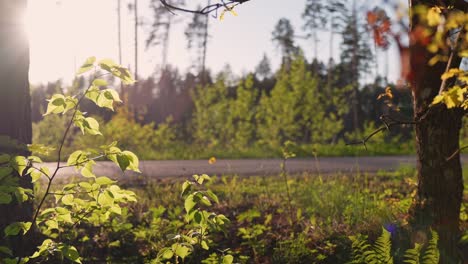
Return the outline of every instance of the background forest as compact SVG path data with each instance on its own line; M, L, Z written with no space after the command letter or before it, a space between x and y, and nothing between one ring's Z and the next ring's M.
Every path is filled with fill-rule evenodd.
M412 137L412 128L408 126L394 127L387 133L372 138L367 150L360 147L347 147L346 143L358 141L382 124L381 115L390 116L399 120L407 120L413 115L410 91L405 86L388 83L386 77L377 75L378 60L372 36L365 16L348 3L338 2L307 1L302 17L304 25L301 32L296 31L288 19L281 18L272 30L271 40L276 46L282 63L274 68L266 54L252 72L246 72L239 76L230 71L229 63L222 72L211 72L205 64L209 37L209 21L204 16L194 15L185 30L187 45L192 54L192 66L185 72L167 63L167 50L170 45L169 35L172 21L170 15L155 0L152 4L154 21L147 37L147 46L160 46L162 62L153 75L147 78L139 78L135 85L119 87L125 107L119 107L116 112L99 109L90 103L84 106L87 112L100 118L105 124L103 128L104 137L84 138L77 129L66 145L66 149L72 149L76 146L92 147L117 141L136 152L142 159L177 159L217 157L243 158L254 157L277 157L281 155L280 146L287 141L299 142L298 156L322 155L387 154L408 154L414 152L413 144L409 141ZM46 98L57 92L75 94L86 88L90 81L83 77L74 79L72 86L66 86L60 81L32 87L32 98L34 141L44 144L56 144L63 131L63 120L57 116L42 117L47 105ZM318 31L329 33L330 40L339 39L341 49L337 51L330 47L329 61L324 62L317 59ZM301 48L296 42L296 38L308 38L315 51L312 58L306 58ZM340 52L340 61L332 60L334 52ZM383 10L376 10L377 15L386 16Z

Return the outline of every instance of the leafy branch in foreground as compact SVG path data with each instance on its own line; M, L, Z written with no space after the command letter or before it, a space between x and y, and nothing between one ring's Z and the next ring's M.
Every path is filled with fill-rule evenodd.
M96 159L106 158L112 161L120 167L122 171L129 170L139 172L139 161L137 156L130 151L118 149L115 142L89 152L78 150L74 152L68 157L66 165L62 165L62 151L72 126L79 128L83 134L94 136L101 135L98 121L80 110L80 104L86 99L91 100L99 107L114 110L113 104L121 101L117 92L107 87L109 83L100 77L111 75L118 78L125 84L132 84L134 80L127 69L107 59L96 62L96 57L89 57L78 71L78 75L94 70L93 78L88 88L78 95L73 96L61 94L55 94L50 98L45 115L58 114L64 115L71 112L65 131L59 144L55 169L51 172L37 156L12 156L5 154L0 154L0 203L5 204L12 202L15 195L19 203L33 198L33 191L19 188L15 181L9 180L11 175L16 172L23 177L30 175L33 183L38 182L41 178L45 178L46 188L40 199L31 222L14 222L7 226L3 231L6 237L15 236L23 236L31 232L39 232L44 239L34 253L28 257L15 257L8 245L0 246L0 252L8 257L0 257L1 263L20 263L50 261L55 258L66 259L76 263L81 263L81 259L77 249L69 243L76 234L74 228L84 223L94 226L100 226L104 221L108 221L113 215L120 215L122 211L121 205L127 203L136 201L136 196L133 192L121 189L116 182L107 177L97 177L93 172L93 167ZM86 181L68 183L59 190L55 190L54 181L60 170L66 167L74 167ZM55 199L51 208L44 208L46 201L52 195ZM98 70L106 72L98 75ZM48 147L41 146L38 148L43 149ZM30 148L37 149L36 145Z

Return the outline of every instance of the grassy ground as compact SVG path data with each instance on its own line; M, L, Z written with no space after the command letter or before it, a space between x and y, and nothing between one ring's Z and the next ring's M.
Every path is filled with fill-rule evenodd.
M374 175L363 174L349 175L330 175L324 176L307 174L284 177L280 176L246 177L226 176L214 177L206 187L218 195L220 202L210 209L225 215L232 221L226 233L212 234L209 250L197 249L184 263L218 263L207 260L212 253L223 254L230 252L238 263L344 263L350 259L351 243L349 236L360 234L368 235L372 239L380 235L382 227L396 231L406 224L406 214L416 187L414 170L410 168L401 168L395 172L380 172ZM82 226L76 229L76 240L72 242L89 262L128 263L149 263L163 247L171 245L174 234L183 234L191 228L184 223L184 202L180 195L182 180L177 180L152 181L144 186L123 186L131 189L137 193L139 201L125 209L121 215L102 223L98 227ZM463 228L466 233L468 208L464 206L462 214ZM465 206L468 201L468 194L465 190ZM465 187L468 180L465 176ZM468 174L466 168L464 175Z

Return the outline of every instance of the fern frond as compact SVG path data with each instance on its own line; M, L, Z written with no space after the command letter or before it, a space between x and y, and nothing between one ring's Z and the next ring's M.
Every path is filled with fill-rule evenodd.
M420 264L420 256L422 247L421 245L416 243L414 248L406 250L404 256L404 260L403 262L407 264Z
M437 232L431 230L431 238L429 241L424 253L422 257L422 264L438 264L439 262L439 256L440 256L438 248L438 240L439 238Z
M382 228L382 235L378 237L373 247L378 263L387 264L393 264L393 258L391 254L391 233L384 228Z
M367 241L367 237L362 235L357 235L359 236L351 236L349 237L352 242L352 258L350 262L347 263L350 264L362 264L367 263L365 257L366 257L365 253L368 252L371 247Z

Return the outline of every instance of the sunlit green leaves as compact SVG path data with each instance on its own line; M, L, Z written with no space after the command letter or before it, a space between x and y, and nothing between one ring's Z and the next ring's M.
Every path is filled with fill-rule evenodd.
M100 131L99 130L99 124L96 119L95 119L91 117L86 117L79 111L77 111L75 117L73 121L76 127L77 126L81 130L83 134L98 135L102 135Z
M19 175L23 175L24 170L26 169L29 163L29 162L26 157L22 156L15 156L10 162L13 169L18 172Z
M5 237L6 236L15 236L19 234L21 232L23 235L27 233L30 228L32 224L31 222L16 222L9 224L4 230Z
M88 161L87 153L84 152L80 150L77 150L70 155L67 161L67 165L70 166L79 166Z
M96 178L96 183L100 185L108 185L116 183L116 181L112 180L107 177L103 176L104 177L100 177Z
M78 99L75 98L70 96L65 96L61 94L55 94L47 101L49 102L47 108L47 110L44 116L51 114L64 114L68 111L76 107L78 103Z
M92 56L94 57L89 57L79 69L77 73L77 75L79 75L87 72L93 69L94 68L94 64L96 60L96 57Z
M99 61L98 65L104 70L110 73L114 76L120 79L125 84L133 84L135 81L131 75L130 71L126 68L119 65L113 61L109 59L104 59L100 61Z
M115 163L120 167L122 171L129 170L135 171L136 172L140 172L139 167L139 160L137 156L132 152L128 151L121 151L119 148L115 147L110 147L106 152L108 158Z
M86 97L92 101L98 106L100 107L107 108L113 111L114 110L113 106L114 102L122 102L120 98L118 93L115 90L111 89L100 90L97 86L93 86L86 92Z

